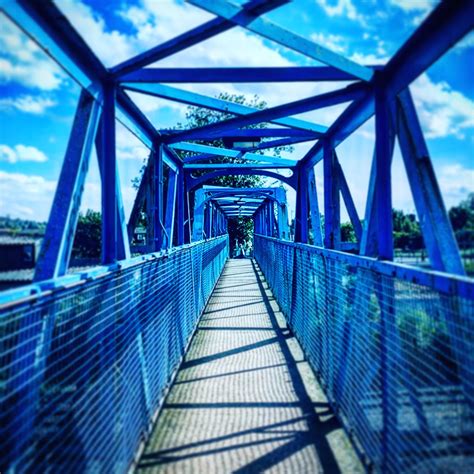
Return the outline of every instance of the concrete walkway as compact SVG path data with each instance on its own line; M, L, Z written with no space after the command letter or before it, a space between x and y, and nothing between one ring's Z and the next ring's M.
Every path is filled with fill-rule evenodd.
M247 258L228 262L210 300L188 352L162 410L151 438L140 460L138 472L214 473L247 472L315 473L357 473L363 470L350 444L329 408L326 400L297 342L287 329L282 315L255 263Z

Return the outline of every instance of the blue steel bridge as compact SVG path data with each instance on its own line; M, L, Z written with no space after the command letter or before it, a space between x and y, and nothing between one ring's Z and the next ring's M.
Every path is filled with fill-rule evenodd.
M271 22L264 14L284 4L286 0L253 0L240 6L225 0L189 0L216 17L111 69L106 69L56 6L48 1L0 1L0 8L82 87L33 285L0 293L0 472L123 473L132 470L184 472L361 472L474 473L474 281L466 277L408 85L473 29L474 1L442 1L383 67L360 65ZM159 67L159 61L237 25L321 63L315 67L174 69ZM393 263L391 164L395 138L399 143L429 259L431 270ZM345 82L340 89L261 110L186 91L174 83L295 82L302 81ZM67 272L91 150L96 147L102 182L102 265L80 273ZM373 116L376 134L372 167L361 171L370 176L364 217L358 215L335 148ZM153 126L129 96L130 91L232 114L231 118L194 129L160 130ZM151 150L131 215L125 219L116 163L116 121L120 121ZM213 178L228 175L262 175L296 190L294 238L289 234L286 195L282 187L232 189L208 185ZM236 216L254 218L253 259L229 259L227 220ZM296 114L344 103L348 105L330 127L295 118ZM302 142L312 142L308 152L295 161L255 151ZM146 212L149 225L146 245L140 257L131 254L130 241L141 212ZM358 243L341 242L340 226L341 195L353 225ZM324 169L324 209L318 205L314 166L322 160ZM226 138L226 149L202 144ZM239 158L232 163L216 162L215 157ZM238 147L243 142L254 142L251 148ZM321 233L320 209L326 219ZM247 128L264 122L267 128Z

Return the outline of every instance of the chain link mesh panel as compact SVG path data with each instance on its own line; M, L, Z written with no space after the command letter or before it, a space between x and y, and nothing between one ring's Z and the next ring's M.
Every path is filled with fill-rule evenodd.
M227 236L190 245L128 268L113 271L98 279L84 280L72 287L42 293L31 301L19 301L0 309L0 472L67 472L122 473L128 470L141 443L149 434L153 419L182 357L199 318L227 259L228 251Z
M411 272L402 266L351 255L345 259L338 252L255 236L255 257L309 361L319 377L334 409L362 452L367 466L378 472L401 473L473 473L474 469L474 285L472 280L432 273L425 283L414 283ZM469 290L458 291L457 280L461 280Z

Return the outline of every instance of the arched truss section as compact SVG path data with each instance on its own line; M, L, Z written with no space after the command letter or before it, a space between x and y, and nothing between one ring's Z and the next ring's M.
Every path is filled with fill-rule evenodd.
M193 177L189 172L186 176L186 182L188 191L194 190L200 186L217 177L223 176L240 175L251 175L271 177L281 181L291 187L296 191L297 186L295 169L292 169L293 175L289 177L278 174L278 173L262 169L257 170L253 169L234 169L230 168L228 169L223 169L210 172L198 177Z
M228 218L247 217L254 219L255 232L264 235L286 239L290 238L286 192L283 187L256 188L232 188L208 186L203 186L195 192L192 239L196 241L216 236L226 232Z

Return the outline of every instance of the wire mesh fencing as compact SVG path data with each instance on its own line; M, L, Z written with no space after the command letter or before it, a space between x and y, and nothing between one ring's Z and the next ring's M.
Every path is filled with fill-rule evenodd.
M399 473L474 473L474 280L416 269L400 265L260 236L255 236L255 257L292 329L319 378L334 409L359 449L367 467L376 472Z
M198 320L227 259L228 251L227 236L185 246L163 255L107 272L100 277L80 279L73 286L61 288L57 283L53 291L44 291L34 297L10 302L0 308L0 472L66 472L123 473L129 469L141 444L149 434L154 418L196 326Z

